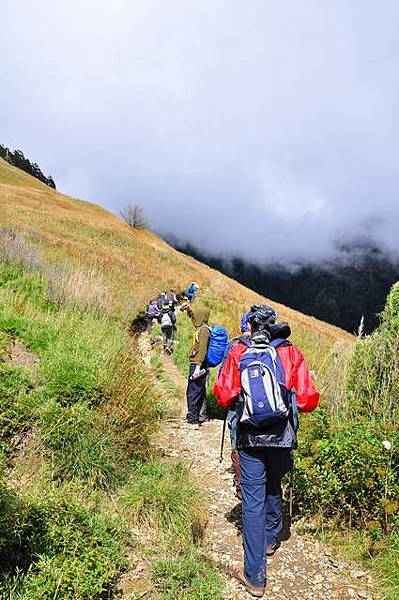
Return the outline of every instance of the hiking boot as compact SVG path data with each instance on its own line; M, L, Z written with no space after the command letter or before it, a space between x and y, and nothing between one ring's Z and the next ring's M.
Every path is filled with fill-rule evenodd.
M199 424L197 423L191 423L186 422L183 426L184 427L191 430L198 430L199 428Z
M236 579L244 586L247 592L251 595L255 597L263 597L265 591L264 586L262 587L252 585L246 578L243 571L243 567L237 568L233 570L233 574Z
M210 419L205 419L204 421L200 422L199 423L200 426L203 427L201 426L206 426L210 424L211 423Z
M278 541L274 544L267 544L266 547L266 555L268 556L272 556L280 546L282 542Z

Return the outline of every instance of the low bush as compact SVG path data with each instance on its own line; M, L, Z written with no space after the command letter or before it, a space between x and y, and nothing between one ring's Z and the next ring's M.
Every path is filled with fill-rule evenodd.
M368 415L370 413L385 422L397 422L399 415L398 395L399 391L399 282L392 287L388 296L385 308L381 316L380 325L373 334L358 342L354 354L351 366L348 388L348 392L352 400L352 410Z
M123 545L126 535L117 523L101 513L94 514L81 506L78 500L65 488L55 488L38 498L30 497L20 498L14 493L3 491L0 513L1 523L6 525L6 534L0 541L0 562L3 566L2 598L16 600L32 600L52 598L59 599L87 600L101 597L112 590L115 584L116 577L124 566Z
M321 511L327 518L341 519L353 525L379 527L389 530L394 527L393 515L399 508L399 483L397 477L399 461L399 427L390 427L384 430L378 421L370 422L363 418L340 422L336 421L330 422L324 413L313 417L312 422L302 434L300 440L299 452L295 459L295 487L297 500L304 509L316 513Z

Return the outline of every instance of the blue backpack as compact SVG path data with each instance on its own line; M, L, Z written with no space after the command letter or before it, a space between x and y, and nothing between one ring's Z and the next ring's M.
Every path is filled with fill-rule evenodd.
M226 349L228 345L228 333L226 329L221 326L215 325L209 328L210 332L210 336L206 360L209 367L215 367L221 363L223 359Z
M269 344L259 344L253 343L243 354L240 361L240 369L243 404L243 411L239 422L261 429L273 424L286 420L290 412L285 385L285 377L281 362L274 347Z

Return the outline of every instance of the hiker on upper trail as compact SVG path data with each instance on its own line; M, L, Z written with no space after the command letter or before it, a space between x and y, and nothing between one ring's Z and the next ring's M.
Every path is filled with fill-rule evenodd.
M187 288L184 293L186 297L190 303L194 302L196 295L199 291L199 287L197 283L193 282L187 287Z
M147 333L151 333L153 323L155 320L159 322L161 317L162 310L162 306L164 294L162 294L152 300L149 304L147 308Z
M164 291L151 301L147 308L147 313L148 323L147 330L150 334L154 320L160 323L166 306L172 311L175 311L176 306L183 303L185 297L183 293L176 293L173 291ZM176 321L176 318L174 318L173 325Z
M165 298L165 300L162 306L161 318L160 319L160 324L163 337L163 347L165 353L172 354L173 350L174 335L176 328L176 315L174 310L169 302Z
M253 596L263 597L266 579L266 555L272 555L279 546L279 537L282 527L281 481L292 465L291 450L296 447L295 421L293 417L295 401L300 412L310 412L318 406L319 397L301 352L284 337L279 337L271 341L272 333L276 319L276 313L270 306L253 306L248 319L251 331L251 345L246 348L241 344L234 345L229 353L214 389L219 404L227 409L236 404L237 410L237 447L239 451L244 555L244 568L236 571L235 576ZM289 331L289 326L285 323L285 336Z
M190 363L186 395L187 397L187 425L197 428L208 421L206 410L206 382L208 370L208 366L206 361L210 336L210 328L208 324L210 313L208 308L193 308L186 306L187 313L196 328L193 344L190 351L189 356Z

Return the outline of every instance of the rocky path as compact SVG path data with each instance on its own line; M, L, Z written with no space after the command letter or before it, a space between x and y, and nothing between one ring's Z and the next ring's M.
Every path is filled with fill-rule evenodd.
M221 421L215 420L197 430L186 429L184 419L186 381L169 357L164 357L163 362L166 375L175 382L181 392L176 400L181 408L181 418L164 422L157 437L157 444L165 455L186 461L203 492L208 514L207 543L212 558L219 567L225 582L225 600L246 600L250 597L230 575L232 568L242 562L242 542L240 528L241 508L232 491L232 476L230 471L229 442L227 433L223 463L219 463L220 444L222 425ZM285 527L281 548L268 560L267 583L265 598L284 600L319 600L357 598L376 600L377 596L370 576L359 568L332 557L330 551L310 536L298 534L294 526ZM143 357L147 363L151 351L148 338L143 336L140 344Z

